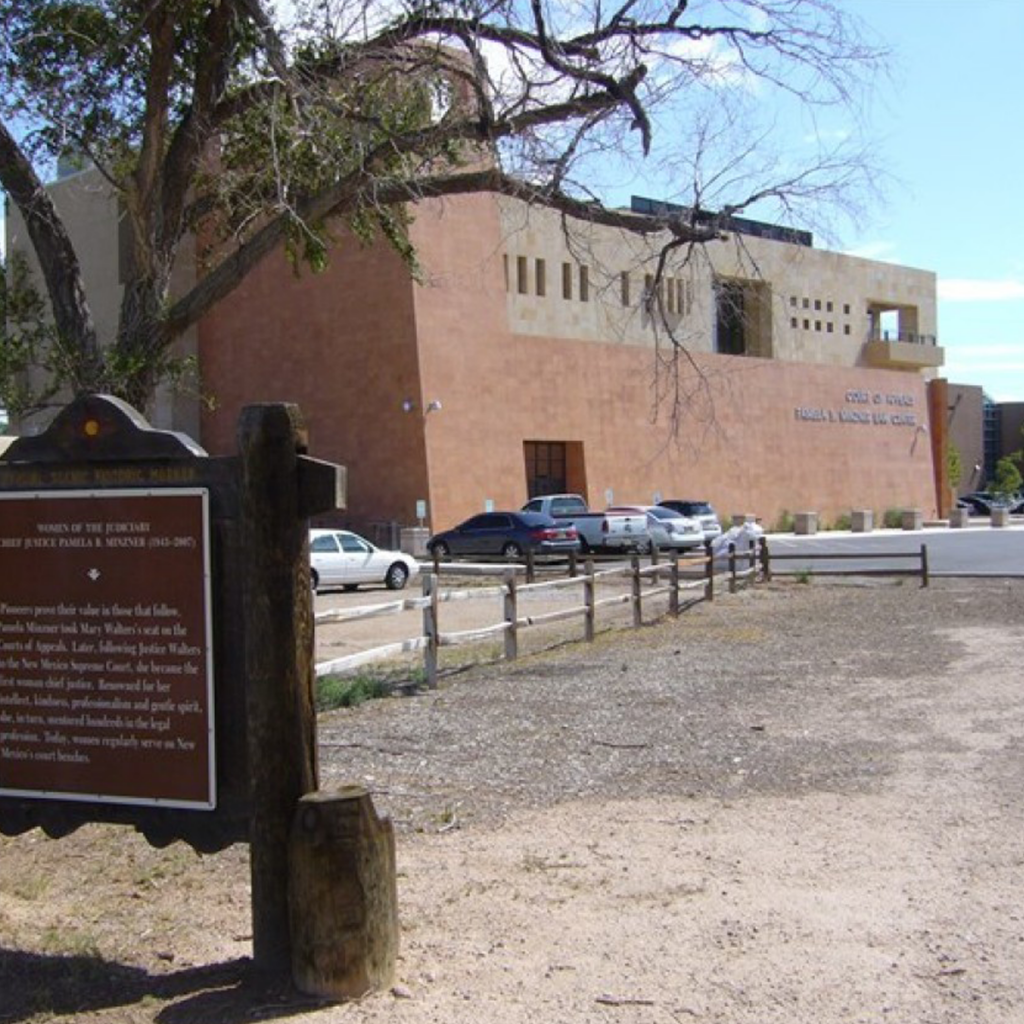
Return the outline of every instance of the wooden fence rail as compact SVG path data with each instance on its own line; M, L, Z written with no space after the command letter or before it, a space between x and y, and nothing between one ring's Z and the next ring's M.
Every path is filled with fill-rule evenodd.
M877 561L915 560L914 567L827 567L813 570L817 575L917 576L923 587L929 586L928 551L924 543L918 551L773 553L765 537L739 548L734 544L714 556L709 544L702 555L672 555L665 559L655 550L646 566L636 554L627 563L598 568L599 560L589 557L581 568L576 558L561 570L569 574L548 579L537 579L540 564L464 563L433 561L439 572L424 572L422 595L374 605L326 611L315 615L316 624L343 623L419 610L423 613L421 634L318 664L316 676L339 673L404 653L422 651L427 685L436 687L440 650L502 637L506 660L518 658L521 631L572 619L583 619L583 638L591 642L596 635L598 611L628 605L632 610L632 626L639 627L644 622L644 605L655 598L668 598L667 615L676 616L698 601L715 599L716 580L727 579L730 594L747 582L772 579L774 562ZM439 608L449 602L501 597L503 614L499 621L467 630L442 630ZM554 610L526 615L519 605L524 596L553 592L579 586L582 602ZM440 585L440 575L477 578L491 577L500 572L502 583L445 590ZM617 579L629 581L628 591L598 597L598 587Z
M783 561L815 562L848 561L887 561L900 560L917 562L915 566L901 567L868 567L838 568L830 567L813 569L814 575L843 576L903 576L920 578L922 587L929 587L930 577L927 545L922 543L918 550L899 552L843 552L777 553L770 551L768 544L764 542L762 552L762 562L764 579L771 580L773 572L772 563Z
M593 641L597 630L597 612L629 604L634 627L643 624L644 605L654 599L668 597L668 614L674 616L699 601L713 598L715 567L709 547L702 555L665 557L653 551L650 565L641 565L639 556L633 556L628 564L598 568L595 559L587 559L583 572L575 559L569 560L566 576L537 580L537 565L437 563L445 576L482 577L502 573L501 584L442 590L437 573L424 573L422 595L379 604L325 611L314 616L317 625L337 624L418 610L422 611L422 627L420 635L317 664L317 676L341 673L406 652L423 651L427 685L436 686L440 649L503 637L505 659L512 660L518 656L520 631L576 618L583 619L583 639ZM501 596L504 610L500 621L471 629L447 632L440 627L440 606L446 602ZM574 587L581 588L581 603L546 612L525 614L519 605L523 596L553 592ZM628 592L598 597L598 587L619 578L629 582ZM738 572L735 558L730 562L731 588L747 573ZM685 570L696 570L696 576L682 576Z

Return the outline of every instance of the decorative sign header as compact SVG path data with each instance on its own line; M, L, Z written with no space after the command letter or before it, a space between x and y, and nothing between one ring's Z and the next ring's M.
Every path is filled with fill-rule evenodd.
M844 395L845 404L839 408L799 406L794 409L795 418L802 422L812 422L883 426L918 426L917 416L913 409L915 405L915 396L906 393L872 392L850 388Z

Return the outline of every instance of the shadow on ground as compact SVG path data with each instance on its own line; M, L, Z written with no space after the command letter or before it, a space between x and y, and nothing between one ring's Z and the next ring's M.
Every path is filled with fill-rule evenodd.
M204 1022L240 1023L244 1021L278 1019L323 1008L325 1002L297 993L288 982L258 973L248 958L155 974L142 969L90 956L55 956L0 950L0 1024L29 1020L38 1015L48 1017L75 1017L143 1003L159 1024L200 1024Z

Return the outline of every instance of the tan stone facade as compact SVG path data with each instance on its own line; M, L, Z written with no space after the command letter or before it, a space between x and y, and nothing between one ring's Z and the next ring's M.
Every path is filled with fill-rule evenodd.
M563 225L560 217L484 193L420 205L412 232L424 274L417 284L391 250L341 242L325 274L294 273L281 255L269 258L198 326L195 341L205 388L217 405L202 412L198 439L211 453L232 453L240 407L257 401L298 403L309 425L311 454L348 466L350 507L341 519L365 529L376 523L416 524L418 502L427 501L429 527L441 529L485 507L522 506L542 471L595 505L687 496L711 500L721 513L748 512L771 525L783 511L816 510L826 522L854 508L917 507L929 516L937 511L926 379L942 361L935 335L935 275L758 237L736 236L668 265L660 299L676 341L654 327L643 296L652 288L655 250L623 232ZM158 425L197 431L169 406L155 411Z
M281 260L270 260L200 327L203 372L220 402L203 418L203 442L216 450L229 450L240 405L261 400L297 400L309 421L313 453L349 466L351 523L415 523L417 499L428 501L430 526L444 528L493 502L495 508L519 507L527 499L529 446L560 445L565 455L564 486L587 496L592 505L688 496L711 499L721 512L751 512L770 524L785 510L815 509L828 521L853 508L919 507L930 516L936 509L925 380L920 372L865 366L868 309L885 304L913 311L915 328L935 336L934 275L760 239L748 240L763 280L730 241L719 244L712 260L672 269L672 319L691 357L670 366L671 341L655 337L641 302L651 259L629 235L608 231L565 238L558 218L482 194L418 208L414 236L425 274L415 285L394 256L380 249L341 248L324 276L294 278ZM764 290L766 357L718 354L714 349L713 273L741 278ZM914 343L932 365L935 344ZM803 328L805 298L811 326ZM791 325L794 297L800 314Z

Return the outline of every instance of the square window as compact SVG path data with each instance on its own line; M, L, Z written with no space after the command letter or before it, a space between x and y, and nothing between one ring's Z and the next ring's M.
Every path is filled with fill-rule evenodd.
M850 325L845 323L844 328L844 335L850 335L851 331L850 330Z
M805 297L802 301L802 305L803 309L808 309L809 307L809 299Z
M803 329L805 330L809 330L810 328L810 322L808 319L804 319L803 322Z
M848 303L844 303L843 307L843 311L844 315L849 315L851 310L850 311L850 306Z
M795 296L791 296L790 299L790 306L792 307L796 307L797 305L797 297Z
M817 320L815 322L815 331L821 332L821 321Z
M798 326L798 320L795 316L790 319L791 328L796 329Z
M826 329L827 333L833 333L833 324L831 321L826 323Z
M829 299L826 303L826 311L831 313L833 310L833 302Z
M814 303L814 308L817 312L821 310L821 301L820 299L816 299Z

